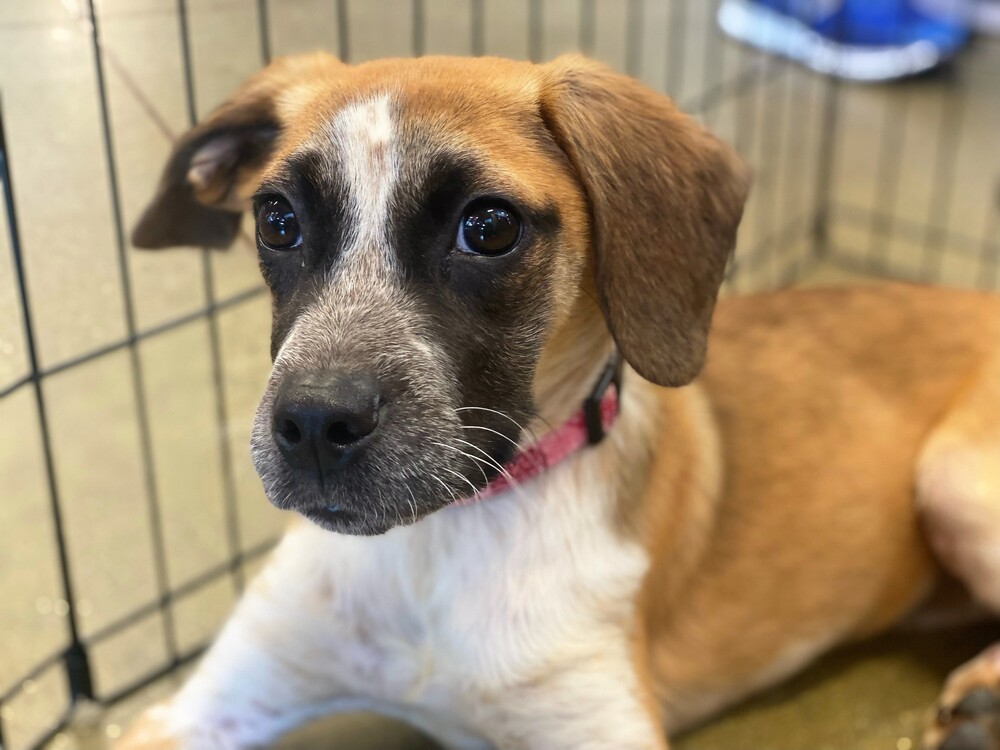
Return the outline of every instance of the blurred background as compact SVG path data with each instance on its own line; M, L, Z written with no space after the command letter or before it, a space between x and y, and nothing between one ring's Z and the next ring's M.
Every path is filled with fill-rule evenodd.
M170 691L219 626L286 520L265 501L249 460L248 427L268 369L269 302L259 280L253 244L244 237L228 252L134 251L127 232L151 194L174 139L273 56L324 48L349 61L418 54L487 54L539 60L579 49L664 91L737 147L755 169L755 183L725 293L889 277L1000 290L1000 39L948 26L928 71L872 67L852 54L854 28L821 29L808 18L795 18L801 43L791 43L782 1L727 2L720 28L718 2L696 0L186 0L0 0L0 175L5 203L0 217L0 748L99 747L141 706ZM946 673L997 633L962 630L942 636L898 635L836 654L810 673L679 742L680 748L914 748L920 724ZM876 40L883 63L913 40ZM874 76L903 80L858 83ZM418 746L401 734L398 747Z

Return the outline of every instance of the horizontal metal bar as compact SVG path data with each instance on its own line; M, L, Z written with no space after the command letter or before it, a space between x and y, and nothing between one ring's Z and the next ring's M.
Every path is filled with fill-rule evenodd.
M771 260L772 256L764 252L768 246L783 244L787 243L799 232L805 235L812 220L812 215L804 214L786 223L783 227L769 235L748 249L744 250L737 250L727 272L727 279L731 280L738 274L757 269L762 264ZM787 251L781 255L789 255Z
M173 330L203 318L207 318L213 312L224 310L258 297L266 291L266 287L262 285L238 293L215 303L203 306L179 317L137 332L135 336L123 338L63 361L49 368L41 370L37 375L27 375L5 386L0 392L0 399L29 383L56 375L133 345L139 342Z
M52 726L41 734L32 742L27 746L32 750L39 750L46 747L57 735L68 727L71 723L74 709L74 704L70 704Z
M63 647L45 658L28 672L9 685L0 696L0 705L6 704L15 697L23 690L25 682L32 681L37 681L42 675L46 671L62 664L65 658L68 647Z
M831 226L836 227L839 219L854 225L863 225L868 230L887 234L898 230L898 239L902 239L912 244L923 244L928 233L932 232L937 237L943 238L946 243L963 254L979 258L985 246L988 252L1000 253L1000 242L990 242L988 238L976 238L942 227L925 224L893 215L889 215L844 202L835 202L832 206Z
M199 658L209 648L207 643L179 655L169 663L103 698L98 697L97 704L106 707L114 705L166 677L173 673L179 668L184 666Z
M0 400L12 394L21 388L33 382L31 375L24 375L10 382L1 388L0 389Z
M883 277L897 280L920 283L937 283L934 281L923 277L921 273L898 267L882 258L870 257L857 257L831 244L828 254L824 256L824 260L834 267L852 273L862 275Z
M83 639L88 646L97 644L111 637L177 601L190 595L230 573L234 566L238 566L264 555L274 547L279 538L272 538L223 562L201 573L175 588L170 589L164 595L142 605L128 614Z
M680 108L688 113L696 114L709 110L721 104L724 100L741 95L758 84L765 85L775 79L784 68L782 64L767 64L763 61L751 64L744 70L737 74L719 82L699 94L681 102Z
M113 636L144 618L156 613L160 608L192 594L219 579L224 577L230 572L233 561L227 559L224 563L214 566L157 599L146 604L89 636L84 636L83 641L85 645L90 646L97 644ZM68 646L49 655L29 671L9 685L0 696L0 705L8 703L24 689L24 682L37 681L47 670L60 666L64 661L69 650ZM273 548L278 540L277 536L237 555L236 564L242 564L253 560L265 554Z

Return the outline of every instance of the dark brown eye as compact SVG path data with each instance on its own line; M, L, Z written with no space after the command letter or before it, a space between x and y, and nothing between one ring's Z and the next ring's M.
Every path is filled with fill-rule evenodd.
M512 209L500 204L478 204L467 208L461 219L457 240L458 248L463 252L480 255L495 256L510 252L519 242L522 232L520 220Z
M292 208L286 200L278 197L266 198L260 204L257 216L257 233L262 244L273 250L289 250L297 248L302 241L299 223Z

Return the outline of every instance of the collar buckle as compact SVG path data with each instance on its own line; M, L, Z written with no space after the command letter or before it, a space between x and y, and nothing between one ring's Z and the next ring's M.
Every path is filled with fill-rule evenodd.
M610 385L614 383L619 400L621 396L621 380L622 366L620 354L615 346L604 369L598 378L593 388L583 402L582 408L586 430L588 444L592 446L601 442L606 435L606 431L603 424L601 403Z

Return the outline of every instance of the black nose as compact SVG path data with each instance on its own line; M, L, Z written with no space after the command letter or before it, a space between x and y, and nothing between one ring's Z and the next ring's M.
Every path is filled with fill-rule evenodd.
M363 449L378 426L381 397L376 379L368 373L325 371L286 377L278 393L273 410L273 432L276 443L288 462L295 467L318 470L323 473L339 467Z

